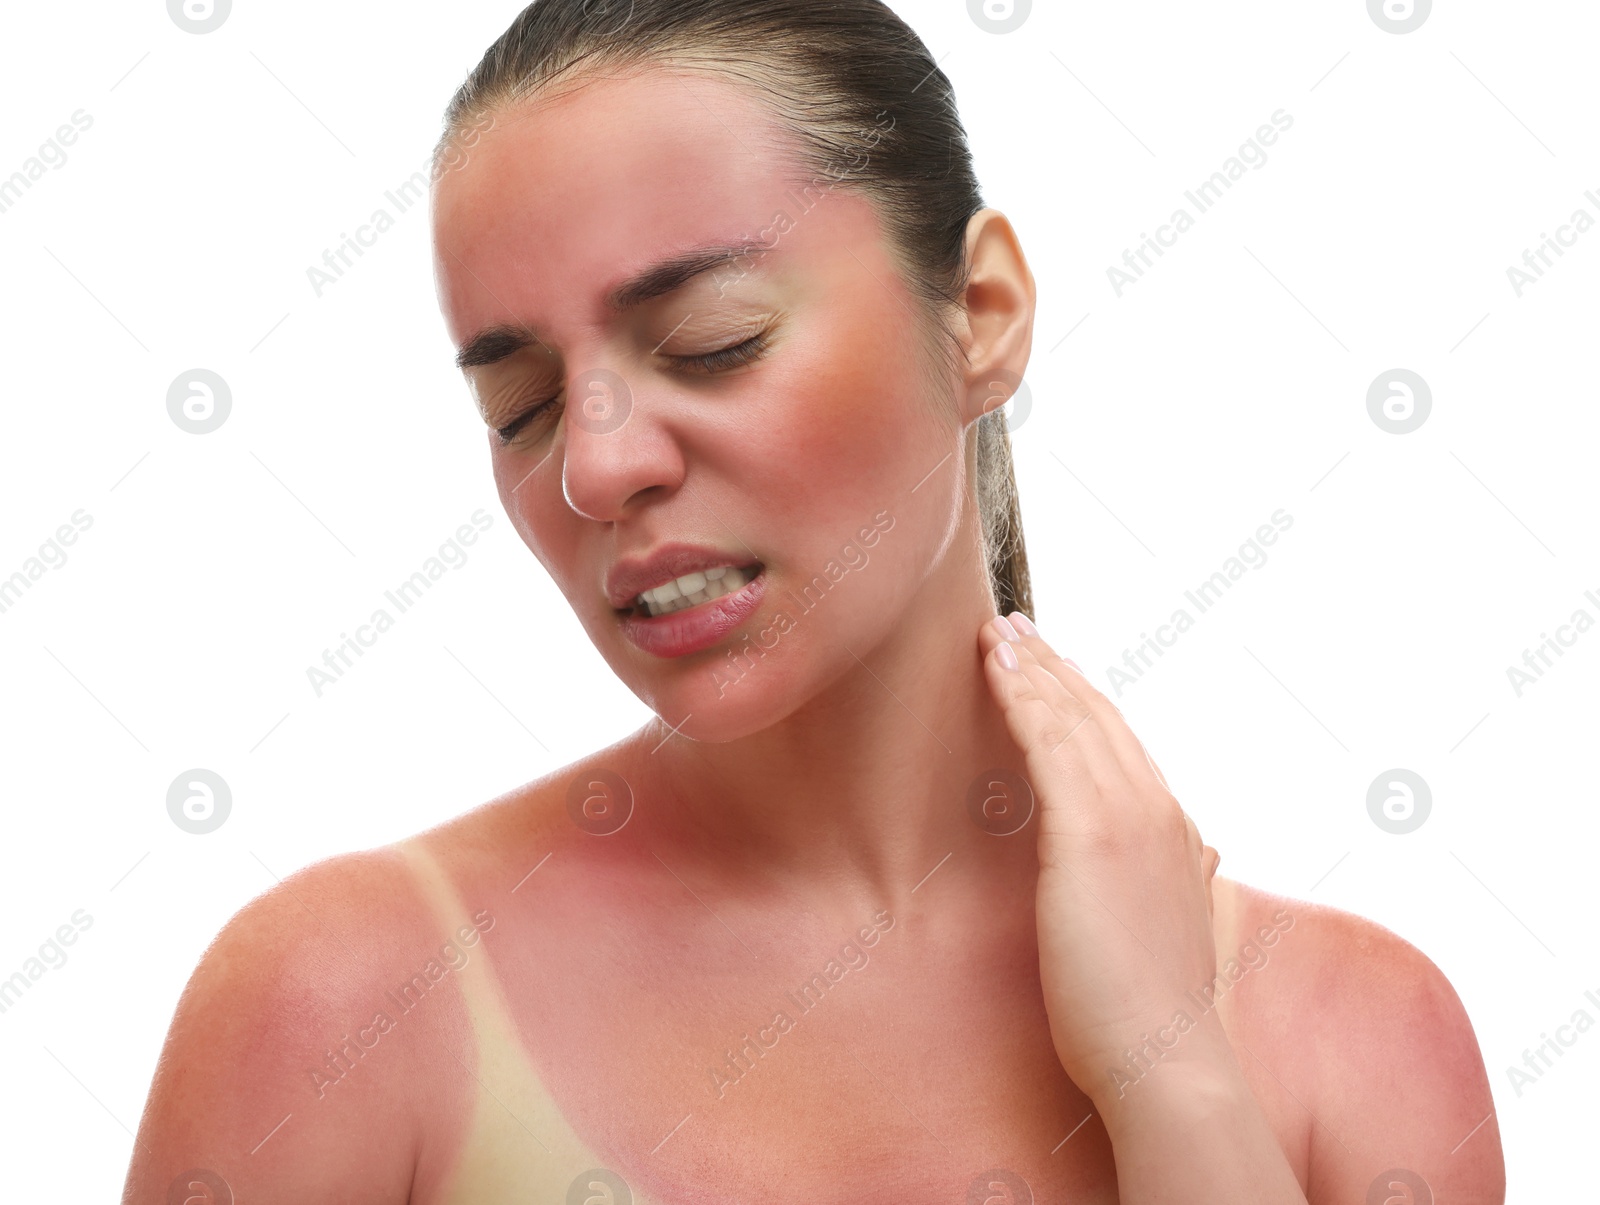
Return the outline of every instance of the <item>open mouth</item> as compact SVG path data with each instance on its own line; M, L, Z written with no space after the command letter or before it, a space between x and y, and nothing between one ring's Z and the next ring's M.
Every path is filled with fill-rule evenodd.
M720 566L686 574L636 596L630 614L640 618L655 618L697 607L739 590L759 576L764 570L763 564L755 563L744 567Z

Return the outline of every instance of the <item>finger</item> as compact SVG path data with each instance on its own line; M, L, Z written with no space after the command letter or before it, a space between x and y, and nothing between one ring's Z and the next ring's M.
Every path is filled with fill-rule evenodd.
M1022 645L1003 640L991 623L980 630L980 643L987 646L986 658L992 688L996 691L1014 739L1025 753L1039 761L1036 774L1053 764L1069 778L1074 760L1102 791L1124 791L1127 785L1119 757L1109 745L1093 713ZM1005 643L1017 658L1018 670L1007 670L999 663L997 651Z
M1166 780L1115 704L1092 684L1076 664L1058 654L1040 635L1030 619L1020 612L1013 612L1007 621L1019 634L1020 642L1077 698L1094 714L1105 733L1108 744L1115 751L1127 780L1134 783L1154 781L1168 791Z
M1027 758L1029 772L1045 799L1073 799L1079 791L1124 795L1127 790L1116 754L1105 743L1092 715L1074 700L1055 697L1062 688L1042 667L1028 661L1026 652L1007 645L1018 656L1018 669L1004 669L993 654L987 661L990 682L1011 737Z

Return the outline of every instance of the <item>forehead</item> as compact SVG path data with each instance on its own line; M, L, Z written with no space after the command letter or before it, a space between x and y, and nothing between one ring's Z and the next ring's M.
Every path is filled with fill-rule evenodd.
M604 322L603 296L615 281L675 250L758 234L780 207L794 172L785 137L756 96L741 85L703 73L653 69L616 77L595 78L568 94L539 99L500 115L467 153L465 164L441 176L433 191L435 259L441 302L456 340L488 323L508 319L551 325Z

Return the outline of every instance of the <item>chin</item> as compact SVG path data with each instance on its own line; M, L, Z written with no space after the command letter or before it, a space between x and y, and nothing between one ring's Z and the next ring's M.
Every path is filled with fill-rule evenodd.
M730 743L778 724L798 710L815 691L815 633L803 633L814 638L803 642L801 628L788 613L778 612L770 616L758 615L714 649L676 659L658 658L642 652L620 637L610 642L616 655L607 661L641 701L683 737L710 744Z

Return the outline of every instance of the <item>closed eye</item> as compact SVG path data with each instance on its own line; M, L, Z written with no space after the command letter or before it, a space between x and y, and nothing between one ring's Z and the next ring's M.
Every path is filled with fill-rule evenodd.
M762 332L738 345L718 351L696 356L671 356L665 357L679 366L707 371L723 371L752 362L766 351L768 344L768 332Z
M769 345L769 332L764 331L737 345L713 352L692 356L669 356L664 357L675 366L686 371L708 373L723 372L752 363L765 353ZM508 446L527 424L556 405L560 397L540 402L507 425L496 430L501 446Z

